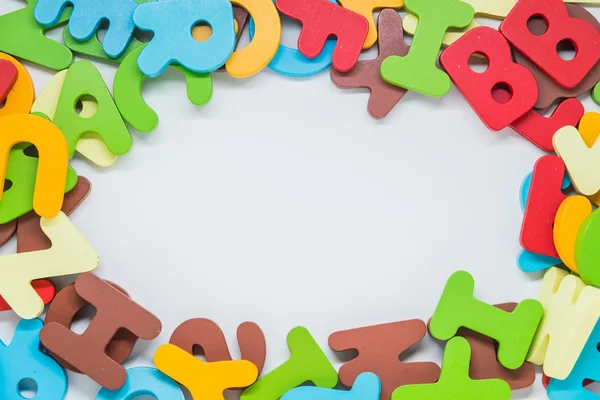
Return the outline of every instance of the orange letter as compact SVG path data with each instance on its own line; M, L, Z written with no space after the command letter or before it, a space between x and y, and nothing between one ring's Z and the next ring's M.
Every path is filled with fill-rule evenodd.
M14 145L21 143L31 143L37 148L39 155L39 162L36 177L33 206L36 213L43 217L53 218L60 212L63 202L68 166L68 153L66 141L59 129L50 122L40 117L28 114L13 114L0 118L0 163L0 178L5 179L9 153ZM0 193L0 202L2 199L2 193Z

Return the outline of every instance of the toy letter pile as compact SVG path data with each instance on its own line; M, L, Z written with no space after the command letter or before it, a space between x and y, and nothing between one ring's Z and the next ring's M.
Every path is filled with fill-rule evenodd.
M131 399L150 394L160 400L184 400L186 390L194 400L223 400L225 390L235 390L241 400L506 400L512 391L534 385L536 364L546 375L548 396L555 400L597 398L583 386L600 379L600 167L600 112L585 109L580 98L587 95L600 105L600 24L585 7L555 0L25 0L23 8L0 16L0 173L5 182L0 197L0 246L16 236L17 254L0 256L0 311L16 313L20 318L11 343L0 342L0 400L22 400L19 384L31 379L37 386L36 400L63 400L68 394L67 370L88 377L102 387L95 400ZM236 334L242 358L233 359L220 326L201 316L182 322L152 356L154 365L126 369L124 365L139 340L154 341L163 329L160 319L129 296L125 289L94 274L100 257L69 218L90 192L90 182L68 165L76 152L100 168L110 167L135 147L128 126L147 133L159 126L158 114L144 101L141 84L159 76L171 66L183 74L190 102L199 107L210 102L213 91L213 74L225 73L242 80L268 69L291 78L312 76L329 69L332 83L340 88L368 88L367 111L372 118L382 119L401 106L406 92L435 97L445 96L454 85L485 126L494 131L510 128L546 153L537 160L518 191L523 213L517 266L525 273L544 271L538 298L493 305L475 296L476 278L464 270L450 276L429 321L414 319L331 332L328 345L335 352L357 351L337 370L307 328L298 325L288 333L289 359L270 371L262 371L268 356L265 335L256 323L242 322ZM444 344L442 365L431 361L405 362L398 357L414 348L427 334ZM303 24L296 49L281 45L282 14ZM22 60L56 71L39 95ZM111 88L92 62L74 59L78 54L112 63L117 71ZM71 330L76 314L90 305L97 313L81 335ZM500 20L499 29L478 25L480 15ZM52 278L75 275L74 282L58 290ZM376 59L358 60L363 51L378 45ZM51 29L62 29L63 43L44 36ZM238 49L238 40L247 28L251 44ZM153 36L144 43L135 34L149 31ZM472 63L488 63L485 71L476 71ZM198 345L204 351L205 361L194 356ZM600 4L597 0L567 1L571 3ZM102 40L97 36L103 22L107 28ZM573 50L573 57L563 57L563 50ZM414 36L410 45L405 42L405 33Z

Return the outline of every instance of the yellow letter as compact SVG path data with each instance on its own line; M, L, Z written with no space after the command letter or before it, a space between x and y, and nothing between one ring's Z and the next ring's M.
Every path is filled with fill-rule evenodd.
M538 299L544 307L544 315L528 354L527 361L543 366L544 373L553 378L566 379L574 366L600 315L600 289L587 285L578 277L570 275L566 271L553 267L548 270L544 277Z

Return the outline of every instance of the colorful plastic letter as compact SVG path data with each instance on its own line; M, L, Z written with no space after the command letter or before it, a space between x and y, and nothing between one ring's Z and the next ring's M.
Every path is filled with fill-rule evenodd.
M600 81L595 87L593 91L592 97L597 104L600 104Z
M316 386L324 388L334 388L338 381L338 376L332 365L306 328L296 327L289 332L287 339L291 354L291 358L286 362L261 378L242 393L241 400L276 400L292 389L310 380Z
M378 376L370 372L366 372L359 375L356 380L350 391L313 387L307 386L294 388L282 396L281 400L380 400L381 385Z
M577 86L600 59L600 34L596 28L588 22L580 19L570 17L562 0L519 0L500 26L500 32L524 55L532 61L554 80L563 87L570 88ZM535 35L529 31L527 24L530 19L539 15L546 21L547 29L542 35ZM565 60L558 54L557 45L564 41L570 42L577 50L573 59Z
M63 70L58 73L49 80L46 85L38 95L32 107L32 113L38 115L47 117L50 121L54 121L57 107L68 70ZM85 132L76 143L76 151L95 164L102 167L108 167L114 164L117 160L117 156L110 152L101 136L94 132ZM94 98L90 96L85 96L80 98L81 106L80 118L88 118L94 116L98 110L98 104Z
M557 258L559 256L554 246L552 225L558 208L567 196L562 193L561 188L565 171L564 162L558 156L547 155L538 159L534 167L532 178L531 187L529 194L522 224L520 238L521 246L525 249L535 253Z
M69 14L65 12L54 26L44 27L37 23L34 17L34 10L39 0L27 0L26 7L0 16L0 51L55 70L67 68L71 64L73 56L70 50L62 44L48 38L44 35L46 31L56 26L64 23L68 20Z
M464 28L473 20L474 10L470 5L458 0L405 0L405 7L411 14L415 14L420 20L408 53L405 57L391 56L384 61L381 67L381 74L384 80L394 85L431 96L443 96L450 90L451 84L450 79L446 73L435 66L444 33L450 28Z
M108 344L119 330L126 329L134 335L145 340L152 340L158 336L162 328L160 320L113 286L105 281L90 273L79 275L75 282L75 289L78 295L96 308L96 314L85 331L81 334L76 334L66 327L57 322L46 323L40 334L40 338L45 347L50 351L107 389L114 390L121 388L127 380L126 370L116 361L109 357L106 353L106 348Z
M589 92L600 79L600 63L597 63L578 85L572 88L565 88L557 83L532 61L515 49L514 54L515 61L529 69L535 77L538 84L538 99L535 106L536 109L545 109L551 106L557 100L568 98L573 98ZM574 4L566 4L567 11L570 17L579 19L591 23L600 33L600 23L592 13L584 8ZM530 19L527 23L527 29L534 35L543 35L547 30L547 22L542 18L537 17ZM559 52L571 50L570 43L562 40L556 48Z
M12 57L4 53L0 53L0 60L8 61L16 67L18 74L17 78L6 98L5 101L4 107L0 108L0 117L13 114L28 114L34 101L35 93L33 83L28 71L24 67L22 64ZM0 24L1 22L1 15L0 17Z
M585 111L582 103L577 98L570 98L561 102L550 117L545 117L532 110L528 111L526 114L510 124L511 128L544 151L553 152L554 148L552 142L554 133L561 128L567 126L576 126L584 114Z
M529 299L522 301L511 314L473 297L474 281L471 275L465 271L456 271L448 280L430 323L430 334L440 340L447 340L455 336L460 327L465 327L494 339L499 343L498 352L498 361L505 367L511 369L517 369L524 363L527 353L543 314L543 307L537 300Z
M49 356L40 351L39 333L44 323L40 319L23 320L18 324L13 338L9 346L0 341L0 369L2 373L0 377L0 399L15 399L24 398L19 392L19 383L24 379L31 379L37 384L36 400L61 400L65 398L67 390L67 376L59 364Z
M600 362L600 354L598 350L598 345L600 342L600 322L597 322L582 351L573 369L567 378L563 380L551 379L547 389L547 393L550 400L570 400L574 399L583 400L593 400L597 399L598 395L584 387L584 381L588 380L599 381L600 375L596 367Z
M298 41L298 49L305 56L309 58L315 58L321 53L329 36L335 36L337 40L332 59L333 67L342 72L346 72L352 69L357 61L368 33L369 25L367 19L361 15L342 7L327 0L308 0L300 3L294 0L276 0L276 5L280 12L301 22L303 26Z
M55 217L60 211L62 205L67 176L68 164L68 156L66 142L60 131L53 124L42 118L26 114L15 114L0 118L0 153L3 159L0 163L0 177L6 177L9 153L12 147L20 143L31 143L37 147L39 154L39 159L33 199L34 210L41 216L49 218ZM0 201L2 198L2 193L0 193Z
M392 396L392 400L470 400L475 399L498 400L508 400L511 396L511 389L507 382L500 379L473 380L469 376L469 369L471 354L471 349L467 340L461 337L455 337L446 344L439 381L431 384L411 385L403 386L395 390Z
M488 128L498 131L504 128L530 110L537 100L537 86L533 75L524 67L513 62L510 47L505 38L496 30L489 27L478 27L468 32L443 52L440 59L441 64L459 90ZM486 71L481 73L473 71L469 66L469 57L476 53L482 54L487 58L489 65ZM493 96L493 89L499 85L504 85L510 88L510 98L505 102L500 103Z
M273 58L278 50L280 43L282 32L281 21L277 9L271 0L232 0L233 4L243 7L251 15L256 27L255 33L249 45L242 49L234 51L230 58L225 63L227 72L234 77L241 78L252 76L266 67Z
M142 96L142 85L146 77L139 69L137 63L137 59L139 55L144 49L145 45L143 45L133 51L123 60L116 73L113 85L114 100L123 118L136 129L141 132L149 132L155 129L158 124L158 116L154 110L145 102ZM182 73L186 81L188 98L195 105L201 106L207 103L211 99L212 93L212 79L210 74L201 74L192 72L178 65L171 66Z
M477 380L486 379L501 379L507 382L512 390L520 389L531 386L535 381L536 373L532 364L526 362L519 368L515 370L510 370L504 367L498 362L496 354L496 344L493 339L481 334L465 328L460 328L457 335L463 337L468 341L471 348L471 359L469 371L469 376L473 379ZM507 312L512 312L518 304L513 302L493 305Z
M582 196L570 196L563 201L560 206L555 217L553 232L554 241L556 249L562 261L569 269L575 273L579 273L575 257L576 239L584 221L592 212L592 205L586 197ZM587 285L591 283L582 276Z
M185 400L183 393L176 382L155 368L145 367L134 367L127 370L127 379L123 387L116 391L112 391L105 388L101 389L94 400L128 400L133 399L139 396L147 395L152 396L158 400Z
M539 271L561 264L561 259L542 255L523 250L519 254L517 262L520 269L525 272L530 273ZM525 211L531 185L532 173L529 173L524 180L521 186L520 193L520 202L522 211ZM565 173L561 187L563 190L568 188L571 184L569 177Z
M353 69L345 74L333 69L330 74L332 82L339 88L358 88L365 87L369 89L370 93L368 104L368 112L374 118L382 118L386 116L407 92L405 89L389 84L382 79L380 72L380 66L384 59L391 55L397 55L402 56L408 54L409 46L405 45L401 18L397 11L392 9L385 9L379 14L378 23L380 34L378 43L379 53L376 59L358 61Z
M135 0L107 0L100 2L93 0L38 0L34 15L36 20L43 26L51 26L56 24L67 5L73 5L73 11L68 24L69 33L78 41L87 41L95 35L100 26L101 22L105 21L109 23L103 42L103 49L110 57L115 58L122 54L129 44L133 35L134 30L133 13L137 6Z
M25 146L17 145L10 151L8 161L5 178L12 182L12 186L7 190L3 192L2 200L0 203L0 222L5 223L13 220L33 210L33 205L35 188L36 176L38 170L39 158L27 154L30 146L26 145ZM77 175L73 169L69 166L67 174L67 180L62 192L67 192L74 188L77 182Z
M52 249L9 255L0 257L0 271L4 277L0 282L0 294L5 300L21 318L29 319L38 317L44 310L44 302L31 285L31 281L38 279L83 273L95 269L99 263L99 258L97 254L75 227L64 213L60 212L54 219L41 218L41 228L52 243Z
M576 241L574 241L574 256L580 277L586 284L598 287L600 284L600 248L598 240L600 240L600 213L598 209L592 213L591 211L592 207L587 199L583 197L587 203L585 206L581 206L582 209L577 216L581 223L579 231L575 232L576 236ZM587 210L588 214L584 215Z
M138 59L138 64L141 71L149 77L157 77L171 64L175 62L194 72L201 73L211 72L221 67L231 56L235 47L236 37L232 4L227 0L169 0L141 4L134 13L134 20L138 28L154 32L154 37L143 50ZM198 42L193 38L191 28L199 21L204 21L212 27L212 33L211 38L203 42Z
M258 375L257 367L252 362L245 360L206 362L199 360L191 354L172 344L166 344L158 348L154 356L154 363L158 369L187 388L194 399L223 400L223 391L230 388L246 387L255 382Z
M567 169L575 187L579 193L588 196L594 195L600 191L600 174L597 173L600 167L600 142L597 141L590 149L586 144L577 129L571 126L567 126L557 131L553 138L554 147L558 155L563 159Z
M62 288L57 294L48 308L45 319L45 326L53 323L57 323L68 329L72 327L79 312L86 308L95 308L92 304L77 293L75 282ZM117 331L105 347L105 354L114 361L119 364L125 362L132 352L139 337L127 330L123 329ZM64 368L79 375L84 373L56 354L49 350L48 353ZM123 289L114 283L107 281L107 283L115 288L125 296L129 297L129 294ZM82 350L84 353L87 349Z
M69 158L74 155L78 143L85 134L92 132L100 136L111 153L117 155L127 154L132 145L132 139L126 126L101 75L93 64L84 60L75 63L70 67L65 78L53 121L62 131L69 148ZM97 111L92 116L83 116L77 113L75 106L78 100L88 97L93 99L97 105Z
M121 63L125 57L135 49L144 44L133 35L130 42L125 50L116 58L111 57L103 50L103 43L99 40L97 31L89 40L82 42L77 40L70 34L68 26L63 31L63 42L69 49L75 53L81 54L97 58L111 62ZM134 0L137 4L141 4L150 0Z
M288 47L280 44L275 55L268 66L272 70L283 75L293 77L305 77L314 75L328 68L332 63L332 58L336 43L336 39L330 39L326 41L322 51L316 58L306 58L298 49ZM249 28L249 33L251 40L254 36L255 27L253 19L250 19ZM335 4L337 0L328 0Z
M345 8L349 9L365 17L369 24L369 28L367 36L363 45L363 50L371 47L378 41L378 30L373 17L374 12L379 9L397 9L402 7L404 3L404 0L340 0L340 4Z
M171 336L169 343L174 345L193 355L195 346L201 347L208 362L225 361L233 361L230 353L222 330L216 323L208 319L202 318L194 318L181 323L175 330ZM266 358L266 344L263 332L257 324L250 322L245 322L239 325L237 332L237 338L240 349L242 359L252 362L256 366L258 375L262 371Z
M342 384L349 386L355 385L355 380L363 373L369 371L375 373L381 380L381 400L389 400L394 389L401 386L409 384L434 383L438 380L440 371L439 366L432 362L403 362L399 360L400 355L423 339L426 333L426 326L423 321L415 319L335 332L329 336L329 346L336 351L345 351L353 349L358 350L358 357L344 363L339 370L339 378Z
M543 365L543 370L545 374L553 378L566 379L569 375L578 358L600 315L600 289L590 286L586 286L581 279L559 268L553 267L546 272L538 298L544 307L544 314L539 328L529 351L527 361L537 365Z

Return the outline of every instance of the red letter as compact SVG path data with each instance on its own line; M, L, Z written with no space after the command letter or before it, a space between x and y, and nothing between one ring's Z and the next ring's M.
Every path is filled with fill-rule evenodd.
M550 152L554 151L552 140L554 133L564 126L577 126L584 113L584 107L578 99L574 98L569 98L559 104L552 115L547 118L539 114L535 111L531 110L523 116L515 121L510 125L515 131L543 150Z
M493 130L501 130L520 117L533 107L537 99L537 84L532 74L524 67L512 62L511 52L508 43L498 31L488 27L478 27L468 32L445 50L440 57L441 64L460 91L486 125ZM487 58L489 66L485 72L481 73L473 71L468 64L469 57L475 53L481 53ZM492 95L492 91L499 87L506 87L512 95L509 101L503 103L496 100Z
M500 26L500 32L522 53L537 65L548 75L560 85L569 89L579 84L600 59L600 34L596 28L588 22L580 19L570 17L562 0L519 0ZM571 60L562 59L557 51L557 45L565 41L570 42L576 50L575 57ZM533 35L528 28L528 21L536 17L540 17L545 21L546 31L540 35Z
M520 236L521 246L525 249L535 253L557 258L560 258L554 246L553 233L553 225L556 214L560 205L567 196L561 192L561 187L565 172L565 165L560 157L551 155L540 157L534 166L530 190L526 205Z
M328 37L332 35L336 36L337 42L333 55L332 62L335 69L341 72L346 72L352 69L357 61L368 33L369 25L367 19L361 15L342 7L327 0L277 0L276 5L280 12L301 22L303 26L298 41L298 49L305 57L314 58L321 52Z

